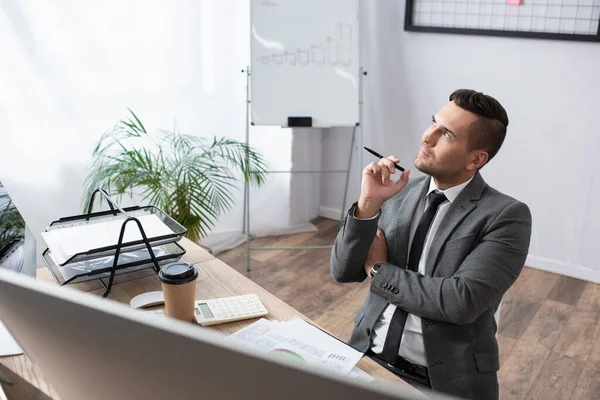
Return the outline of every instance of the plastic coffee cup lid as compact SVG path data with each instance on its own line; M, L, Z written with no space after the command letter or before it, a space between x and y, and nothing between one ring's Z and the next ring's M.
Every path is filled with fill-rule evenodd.
M176 262L165 265L159 272L158 277L159 281L165 284L183 284L188 283L196 279L198 275L198 271L192 264L181 262Z

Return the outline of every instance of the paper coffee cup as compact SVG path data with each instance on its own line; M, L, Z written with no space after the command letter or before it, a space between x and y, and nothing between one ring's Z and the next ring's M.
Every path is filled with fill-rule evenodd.
M163 267L158 274L158 278L161 283L165 304L165 312L166 316L190 322L194 321L195 294L196 280L198 276L198 272L192 264L181 262L174 262Z

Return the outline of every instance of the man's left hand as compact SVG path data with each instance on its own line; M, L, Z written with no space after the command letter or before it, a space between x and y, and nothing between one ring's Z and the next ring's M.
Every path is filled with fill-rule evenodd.
M378 227L376 235L372 244L369 249L367 259L364 265L365 271L368 276L370 271L375 263L387 262L387 247L384 232Z

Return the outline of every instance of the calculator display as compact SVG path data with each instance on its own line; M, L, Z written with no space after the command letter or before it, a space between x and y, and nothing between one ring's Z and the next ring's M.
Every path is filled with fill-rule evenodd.
M214 316L209 307L207 304L208 303L198 303L198 306L201 312L205 317L206 318L213 318Z

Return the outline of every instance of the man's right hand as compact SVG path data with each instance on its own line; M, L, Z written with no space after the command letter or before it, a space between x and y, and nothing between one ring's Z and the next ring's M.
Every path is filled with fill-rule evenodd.
M370 218L375 216L379 211L383 203L400 192L406 185L409 179L410 170L406 169L401 175L399 179L395 182L391 179L391 175L395 173L396 169L393 163L397 163L401 160L394 156L382 159L377 163L373 162L366 166L362 173L361 192L355 213L356 218Z

